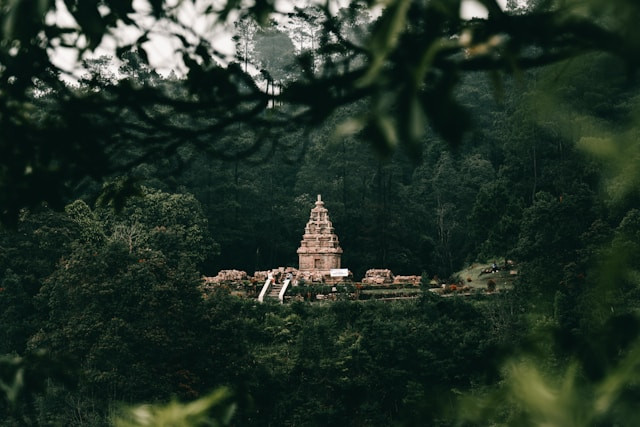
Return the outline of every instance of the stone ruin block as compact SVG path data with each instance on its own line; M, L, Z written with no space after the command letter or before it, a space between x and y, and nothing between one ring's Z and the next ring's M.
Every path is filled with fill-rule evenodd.
M326 281L329 277L329 276L320 271L300 271L296 278L298 282L303 281L307 284L316 283L322 283Z
M253 280L260 282L264 282L266 279L269 273L268 269L264 271L255 271L252 277Z
M274 277L280 276L282 282L284 281L287 275L291 274L294 279L298 276L298 269L291 267L279 267L274 269L254 272L252 279L258 282L264 282L270 274Z
M362 284L375 285L394 284L394 276L392 272L388 269L371 269L366 272L365 276L362 280Z
M217 275L213 277L204 277L205 284L219 284L225 282L239 282L248 279L248 275L245 271L235 270L223 270L219 271Z

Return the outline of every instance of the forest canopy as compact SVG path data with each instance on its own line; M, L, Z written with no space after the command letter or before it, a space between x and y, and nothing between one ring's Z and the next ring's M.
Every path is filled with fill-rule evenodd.
M187 145L213 156L231 159L247 156L266 145L276 150L278 143L274 133L313 126L327 119L339 107L361 102L366 106L336 125L339 135L361 133L382 155L402 146L412 157L419 157L427 125L453 146L459 144L470 127L468 112L456 99L456 89L465 73L488 71L500 96L502 76L600 51L621 59L631 78L635 72L640 35L631 17L637 16L637 4L629 1L550 1L510 2L504 11L495 0L480 1L488 11L488 18L465 20L460 17L460 0L367 2L353 2L338 11L332 1L286 13L278 11L274 2L260 0L246 5L232 0L219 6L199 1L40 1L34 8L29 1L2 1L0 57L1 200L3 220L13 222L20 208L45 200L61 208L67 189L87 176L98 178L130 172L131 167L153 158L175 155L178 148ZM262 67L261 76L267 84L261 84L232 56L221 53L183 16L186 7L213 27L244 19L268 26L269 19L288 17L313 37L313 51L304 48L290 66L281 69ZM54 57L62 48L83 58L109 38L115 40L114 55L124 61L125 78L114 80L105 77L104 68L94 62L82 80L82 88L70 87L63 77L70 72L55 65ZM177 85L152 84L154 71L148 67L148 41L159 34L169 39L186 72ZM231 146L221 142L220 134L239 122L252 126L256 135L247 145ZM362 32L362 20L368 10L381 7L383 12ZM118 37L124 27L135 37ZM43 100L41 94L55 94Z

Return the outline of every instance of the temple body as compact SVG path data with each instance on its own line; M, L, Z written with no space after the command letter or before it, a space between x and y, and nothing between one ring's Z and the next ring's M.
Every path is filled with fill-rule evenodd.
M305 232L302 239L300 247L297 251L299 258L299 268L300 272L309 272L320 273L324 275L328 275L331 269L337 269L341 267L341 255L343 251L339 245L339 241L328 215L328 211L325 207L320 195L319 194L315 206L311 211L310 218L305 228Z

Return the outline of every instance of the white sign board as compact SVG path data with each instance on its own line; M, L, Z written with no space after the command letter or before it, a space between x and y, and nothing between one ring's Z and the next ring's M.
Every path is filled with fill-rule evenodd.
M349 272L348 269L330 269L330 276L333 277L348 277Z

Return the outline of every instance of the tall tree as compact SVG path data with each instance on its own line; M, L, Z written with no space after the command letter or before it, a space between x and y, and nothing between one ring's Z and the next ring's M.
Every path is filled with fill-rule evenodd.
M291 80L296 73L295 48L291 40L288 35L280 30L274 21L270 26L265 28L255 33L254 38L256 59L260 67L260 73L266 83L266 92L269 93L269 87L271 87L271 94L274 98L280 91L284 84Z
M80 368L80 386L83 392L105 399L136 400L171 394L192 395L200 386L193 371L198 365L192 363L197 347L197 333L202 307L202 298L199 290L200 276L195 267L209 249L206 224L198 205L193 197L181 194L169 194L146 188L142 197L130 199L124 207L125 216L115 216L108 210L93 212L81 201L68 206L69 215L81 230L70 254L59 261L57 269L47 278L37 297L46 316L41 330L30 339L30 347L49 349L55 356L73 358Z
M244 72L248 74L248 66L250 62L253 65L255 53L255 36L259 29L258 24L250 17L245 17L235 21L234 24L235 33L232 38L235 43L236 53L236 57L240 60L244 67Z

